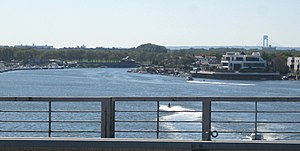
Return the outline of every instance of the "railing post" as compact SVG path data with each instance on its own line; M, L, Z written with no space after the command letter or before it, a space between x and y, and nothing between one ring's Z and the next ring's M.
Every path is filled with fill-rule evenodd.
M160 103L161 102L157 101L157 139L159 139L159 133L160 131L159 126L160 128L159 123L160 113L159 106L160 108Z
M48 124L48 137L51 137L51 133L52 129L51 130L52 122L52 105L51 101L49 101L48 112L48 121L49 119Z
M258 107L257 103L258 103L256 99L255 104L255 139L258 139L257 130L257 122L258 114L257 116L258 110L257 112Z
M115 102L113 98L110 98L112 99L106 101L102 101L101 106L102 106L101 115L101 137L104 138L114 138L115 136Z
M203 100L202 103L202 140L205 141L211 141L211 100L209 99L205 100Z

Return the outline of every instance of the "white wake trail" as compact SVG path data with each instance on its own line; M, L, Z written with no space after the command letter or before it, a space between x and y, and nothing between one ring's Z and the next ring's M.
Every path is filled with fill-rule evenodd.
M202 81L187 81L187 83L196 84L204 84L219 85L229 85L244 86L254 86L255 84L240 83L232 83L220 82L216 82Z

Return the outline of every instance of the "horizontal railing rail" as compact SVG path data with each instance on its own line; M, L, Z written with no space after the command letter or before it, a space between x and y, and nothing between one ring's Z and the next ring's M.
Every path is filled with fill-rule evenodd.
M213 136L222 139L226 139L227 134L231 134L238 139L244 138L253 134L255 136L267 134L286 135L295 135L299 140L300 132L300 97L282 97L0 97L0 136L4 133L13 133L5 136L9 136L19 133L40 133L47 134L47 137L60 137L59 133L66 133L66 136L78 136L70 134L83 133L94 133L96 137L110 138L121 137L127 137L132 134L134 138L144 137L149 138L182 138L181 135L185 135L189 139L191 134L198 137L193 139L211 140ZM288 136L278 139L290 139ZM172 118L176 116L181 117L177 119ZM73 125L73 124L80 124L83 126ZM179 134L178 137L172 134ZM93 125L92 129L88 129Z

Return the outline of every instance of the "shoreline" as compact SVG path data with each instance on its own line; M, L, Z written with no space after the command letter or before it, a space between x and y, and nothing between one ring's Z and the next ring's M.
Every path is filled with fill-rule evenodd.
M41 70L56 69L66 69L70 67L61 66L59 67L38 67L34 66L36 67L22 67L10 68L0 69L0 73L3 73L15 71L31 70Z
M215 79L234 80L282 80L281 75L278 73L257 72L217 72L205 71L201 71L199 72L193 72L191 73L192 77L201 78Z

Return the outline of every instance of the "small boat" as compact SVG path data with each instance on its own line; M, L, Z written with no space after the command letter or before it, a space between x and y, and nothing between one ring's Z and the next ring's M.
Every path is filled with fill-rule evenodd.
M252 133L249 138L251 139L249 140L264 140L264 138L262 134L258 134Z
M186 79L188 81L193 81L194 80L191 76L187 76Z

